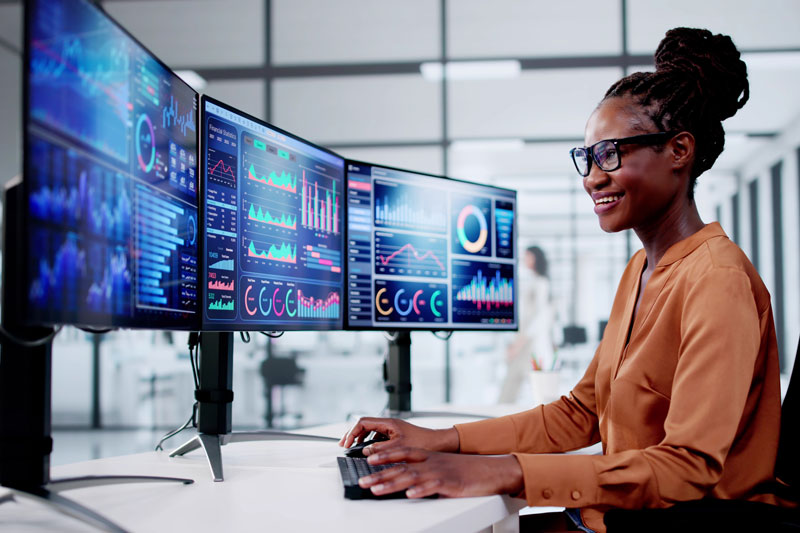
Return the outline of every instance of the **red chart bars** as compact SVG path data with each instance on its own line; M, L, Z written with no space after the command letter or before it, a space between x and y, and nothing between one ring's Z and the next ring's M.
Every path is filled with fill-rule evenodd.
M339 234L339 215L338 196L336 190L336 182L332 181L331 189L321 186L316 181L312 184L306 179L306 171L303 170L301 201L301 224L305 227L329 233Z

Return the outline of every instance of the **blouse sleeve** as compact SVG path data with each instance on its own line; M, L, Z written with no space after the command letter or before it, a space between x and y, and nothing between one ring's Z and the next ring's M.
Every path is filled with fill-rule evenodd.
M760 348L760 319L748 277L741 271L733 269L715 269L699 278L687 294L681 319L681 342L669 409L664 425L665 436L659 444L647 448L600 456L560 455L533 455L522 449L515 455L522 466L526 499L530 505L554 505L571 507L610 506L623 508L666 507L676 502L701 498L719 481L725 461L743 417Z
M460 452L465 453L488 454L499 454L515 452L534 453L556 453L582 448L600 441L600 437L596 409L594 384L599 347L585 374L568 396L563 396L558 400L521 413L469 423L456 425L460 440Z

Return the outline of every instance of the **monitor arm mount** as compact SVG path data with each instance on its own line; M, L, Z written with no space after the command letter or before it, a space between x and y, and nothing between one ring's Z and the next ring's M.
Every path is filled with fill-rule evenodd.
M411 376L411 336L409 330L399 330L393 333L387 333L388 349L383 369L384 377L384 387L389 396L387 407L381 415L399 418L424 417L451 417L486 418L486 416L472 413L464 413L441 411L412 411L411 406L411 393L412 389Z
M204 332L200 333L199 386L194 395L198 403L198 414L197 435L170 453L170 457L182 456L192 451L202 447L209 463L213 481L219 482L224 480L221 447L230 443L254 441L281 440L308 440L336 442L337 438L272 430L242 431L232 431L232 404L234 397L232 388L234 337L234 332Z
M2 324L4 332L0 362L0 484L9 491L0 497L0 504L13 501L17 498L31 499L101 530L122 533L125 529L93 510L60 494L66 490L115 484L166 482L193 483L192 479L146 476L89 476L59 479L50 479L50 455L52 451L51 419L52 338L54 331L52 327L28 327L14 322L13 317L24 291L16 285L22 277L18 275L21 264L17 253L3 253L3 307ZM21 180L12 180L4 192L4 216L3 251L20 250L21 239L27 237L19 220L19 209L23 200Z

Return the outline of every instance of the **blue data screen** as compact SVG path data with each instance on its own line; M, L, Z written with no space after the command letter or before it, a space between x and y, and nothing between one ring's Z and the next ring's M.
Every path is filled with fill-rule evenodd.
M347 161L348 197L348 273L348 305L347 326L352 328L483 329L515 329L516 325L514 236L516 196L514 191L351 161Z
M342 329L343 254L344 159L252 118L234 109L203 97L203 145L205 230L204 329L235 330Z
M79 0L36 0L27 4L25 170L27 253L26 295L28 302L26 319L37 322L113 326L195 329L199 326L198 281L197 94L90 2Z

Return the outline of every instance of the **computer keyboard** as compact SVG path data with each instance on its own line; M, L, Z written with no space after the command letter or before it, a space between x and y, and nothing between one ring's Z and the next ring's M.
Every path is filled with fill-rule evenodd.
M363 488L358 485L358 479L379 471L396 466L396 464L390 464L374 466L369 464L366 458L342 457L337 457L340 473L344 488L344 494L345 498L354 500L361 499L382 499L405 498L405 491L401 491L380 496L373 494L371 490Z

